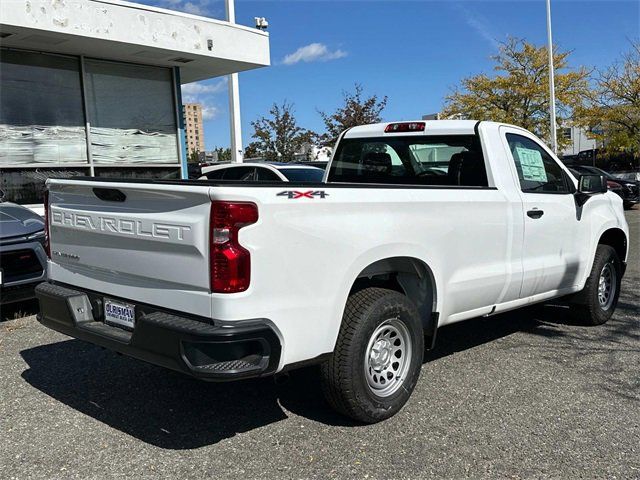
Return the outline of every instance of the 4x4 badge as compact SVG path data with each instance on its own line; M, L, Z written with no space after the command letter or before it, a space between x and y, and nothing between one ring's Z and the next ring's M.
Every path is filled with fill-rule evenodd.
M308 191L296 191L290 190L292 191L283 191L277 194L277 196L285 196L291 199L307 198L312 199L315 197L318 197L323 199L330 195L324 191L319 190L317 191L310 190Z

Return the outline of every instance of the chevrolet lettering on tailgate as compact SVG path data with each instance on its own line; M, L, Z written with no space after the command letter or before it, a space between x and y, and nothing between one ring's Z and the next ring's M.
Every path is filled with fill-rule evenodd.
M89 214L52 209L51 214L51 225L56 225L78 229L99 231L109 233L173 240L184 240L191 230L191 226L176 224L158 223L150 221L118 217L100 216L95 217Z

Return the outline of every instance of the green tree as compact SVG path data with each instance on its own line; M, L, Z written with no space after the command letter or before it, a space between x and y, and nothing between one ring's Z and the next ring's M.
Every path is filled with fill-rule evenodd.
M195 150L191 150L187 158L187 162L190 163L198 163L200 160L199 156L199 152Z
M511 123L527 129L548 141L550 137L550 132L548 68L548 51L546 47L538 47L523 40L512 38L500 46L499 53L491 58L495 61L494 71L498 73L492 76L481 74L463 79L460 86L446 97L445 105L442 113L445 118L463 118ZM589 71L583 67L573 70L569 68L569 57L571 52L554 49L554 58L557 122L559 127L566 123L581 106L589 92ZM558 139L560 147L568 141L559 134Z
M213 151L217 153L217 157L218 161L230 161L232 158L231 154L231 150L229 147L225 148L221 147L214 147Z
M606 69L596 71L595 86L591 92L585 105L577 111L577 117L583 126L591 129L591 135L601 141L610 152L619 151L627 151L636 155L640 154L640 43L631 44L630 50L622 55L613 65Z
M348 128L356 126L380 122L382 112L386 106L388 100L387 96L380 98L375 94L365 98L363 95L363 88L361 84L355 83L353 92L343 91L343 104L330 114L323 111L318 111L325 125L325 133L321 135L320 139L323 144L333 146L342 132Z
M272 161L292 162L295 158L294 154L298 152L304 144L313 142L316 135L311 131L298 126L294 113L293 104L284 101L281 105L273 104L267 117L263 116L251 122L254 131L252 135L254 141L249 144L245 151L245 158L260 157Z

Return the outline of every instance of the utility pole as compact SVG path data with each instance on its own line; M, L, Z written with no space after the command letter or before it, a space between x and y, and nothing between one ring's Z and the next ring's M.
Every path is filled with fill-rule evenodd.
M552 40L551 17L551 5L550 0L546 0L547 26L548 45L549 67L550 113L550 128L552 147L554 153L558 154L557 134L556 115L555 92L554 67L553 42Z
M232 162L243 162L243 152L241 126L239 88L238 73L233 73L228 76L229 109L230 121L230 128L231 152ZM234 0L225 0L227 21L231 23L235 23L235 7Z

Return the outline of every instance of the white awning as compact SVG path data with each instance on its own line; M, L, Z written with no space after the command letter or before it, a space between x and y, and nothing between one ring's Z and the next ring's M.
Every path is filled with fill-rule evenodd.
M268 33L259 30L226 22L149 6L115 0L70 0L53 2L45 0L1 0L0 5L0 32L2 46L62 54L75 55L143 64L180 68L181 83L186 83L270 65Z

